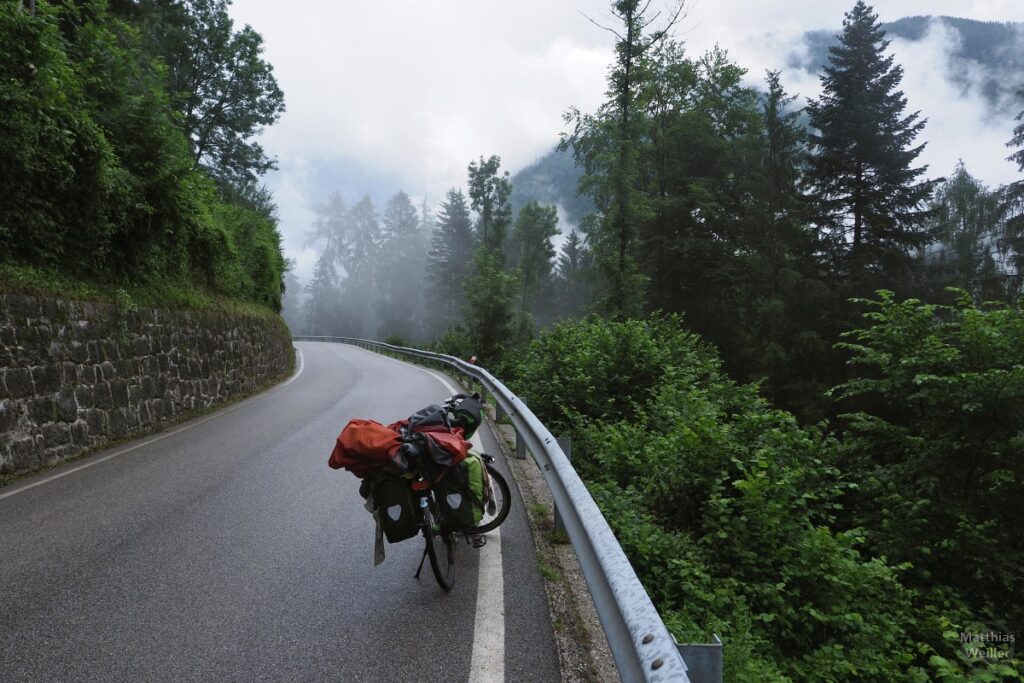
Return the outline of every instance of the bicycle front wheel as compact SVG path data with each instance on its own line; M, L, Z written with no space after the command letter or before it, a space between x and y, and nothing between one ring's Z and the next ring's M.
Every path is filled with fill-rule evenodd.
M454 539L452 533L442 529L441 519L434 502L431 498L429 507L423 510L425 523L423 531L426 542L426 549L432 571L439 586L446 592L451 590L454 580Z
M491 481L492 501L485 504L483 515L479 524L467 531L474 534L486 533L496 528L505 520L509 513L511 504L511 493L508 483L492 464L486 463L486 469Z

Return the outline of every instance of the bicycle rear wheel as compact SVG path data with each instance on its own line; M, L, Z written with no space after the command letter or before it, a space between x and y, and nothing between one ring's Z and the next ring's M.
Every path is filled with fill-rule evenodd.
M467 530L471 534L485 533L496 528L505 520L509 513L511 504L511 493L508 483L492 464L486 463L486 468L492 484L491 488L493 495L493 512L491 504L486 504L481 520L479 524Z
M444 529L435 502L431 498L429 506L423 511L425 522L423 529L428 557L432 571L439 586L446 592L451 590L454 580L454 539L452 533Z

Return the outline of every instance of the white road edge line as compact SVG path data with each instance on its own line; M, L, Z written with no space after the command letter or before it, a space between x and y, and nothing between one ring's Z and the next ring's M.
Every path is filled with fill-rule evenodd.
M501 532L500 527L487 534L487 543L480 551L478 571L478 588L474 627L474 634L469 677L469 683L505 681L505 618ZM444 378L431 370L420 369L442 383L453 395L460 392ZM474 434L470 442L478 451L482 451L482 443L478 434Z
M67 476L172 436L200 425L229 413L247 404L263 397L291 383L302 374L304 367L304 358L301 350L296 349L299 359L299 366L297 372L288 380L269 389L199 420L163 433L159 435L113 453L31 483L5 493L0 493L0 500L10 497Z

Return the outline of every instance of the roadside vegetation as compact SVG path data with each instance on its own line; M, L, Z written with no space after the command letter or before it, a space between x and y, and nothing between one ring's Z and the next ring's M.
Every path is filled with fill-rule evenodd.
M225 0L106 2L102 0L24 2L4 0L0 12L0 174L5 179L0 201L0 263L5 269L5 286L34 288L54 293L135 292L137 299L179 305L201 304L219 296L280 311L284 263L272 197L259 184L260 175L274 164L251 139L261 128L274 122L283 109L283 97L261 55L261 38L248 27L236 32L227 13Z

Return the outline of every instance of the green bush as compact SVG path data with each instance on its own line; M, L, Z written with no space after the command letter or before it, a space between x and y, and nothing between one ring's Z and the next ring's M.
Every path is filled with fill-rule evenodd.
M0 197L0 260L9 266L55 270L88 281L180 289L191 288L254 302L279 311L284 263L273 208L269 201L247 202L245 194L264 194L247 188L220 188L196 165L178 113L173 110L165 85L165 67L144 50L138 30L114 18L103 0L51 3L39 0L35 17L14 0L0 0L0 174L6 183Z
M912 299L897 304L890 292L880 292L879 301L864 301L870 326L851 333L842 347L850 351L858 376L833 390L847 408L841 465L861 486L850 495L848 525L864 526L873 553L913 565L906 578L948 617L996 622L1018 635L1024 630L1024 517L1024 315L1020 306L975 306L965 292L954 306L927 305Z
M679 638L694 641L717 631L726 643L729 680L907 680L916 651L907 629L913 619L910 594L898 581L899 569L861 554L859 532L838 533L830 528L848 486L830 460L834 444L818 431L801 428L790 414L771 408L751 386L738 386L722 374L716 354L696 337L680 329L678 318L661 317L648 321L609 322L598 318L558 325L531 344L515 382L519 393L545 423L565 426L574 436L574 461L655 602Z
M678 316L656 316L650 319L612 323L595 316L584 320L563 322L541 333L540 338L526 348L516 369L514 386L528 398L531 409L543 418L552 431L572 435L582 418L617 420L634 416L638 406L646 402L664 373L683 372L695 382L708 372L718 372L718 361L713 349L682 328Z

